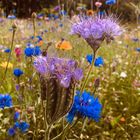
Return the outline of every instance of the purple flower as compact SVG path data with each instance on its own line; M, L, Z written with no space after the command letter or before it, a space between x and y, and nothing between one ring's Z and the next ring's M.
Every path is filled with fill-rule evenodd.
M59 11L61 8L58 4L55 8L54 6L54 11Z
M63 87L68 88L72 79L76 81L78 81L82 79L83 75L82 70L78 68L77 67L77 63L75 61L68 59L59 58L53 57L47 57L49 56L45 57L39 56L40 57L36 57L34 64L34 66L39 73L43 75L52 76L53 78L53 76L58 79L60 83Z
M44 74L48 71L47 64L46 66L47 62L47 58L45 57L39 56L35 59L34 66L39 73Z
M81 18L79 21L79 22L74 23L71 28L71 34L75 34L79 35L87 41L89 45L93 48L99 48L99 47L102 42L102 41L106 40L108 44L111 40L113 40L115 36L117 36L121 35L122 31L122 29L117 22L118 21L114 18L110 16L108 18L107 16L103 17L97 16L93 16L95 17Z
M20 87L19 83L18 85L17 83L15 86L16 91L19 91Z

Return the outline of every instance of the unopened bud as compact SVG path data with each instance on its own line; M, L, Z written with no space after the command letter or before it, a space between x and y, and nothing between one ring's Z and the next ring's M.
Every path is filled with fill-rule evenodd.
M17 28L17 24L14 22L12 26L12 29L15 31Z
M100 80L101 79L97 78L94 83L95 88L98 88L100 84Z
M34 11L32 14L32 18L36 18L37 16L37 15Z

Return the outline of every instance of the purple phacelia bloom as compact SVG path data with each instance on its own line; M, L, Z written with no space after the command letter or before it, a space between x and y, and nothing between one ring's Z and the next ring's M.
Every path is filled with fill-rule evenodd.
M111 40L113 40L115 36L117 36L121 35L122 31L122 29L118 23L116 19L111 16L107 17L108 16L103 17L97 16L93 16L95 17L88 17L84 18L82 17L78 22L74 23L73 24L71 28L71 34L76 34L80 36L86 40L91 47L95 50L99 48L102 41L106 40L108 44Z
M73 60L60 58L52 57L47 57L39 56L37 57L36 58L34 64L35 69L42 75L52 76L53 77L58 79L60 83L63 87L68 88L70 84L71 80L73 80L78 81L82 79L83 75L83 73L81 69L77 67L77 63Z

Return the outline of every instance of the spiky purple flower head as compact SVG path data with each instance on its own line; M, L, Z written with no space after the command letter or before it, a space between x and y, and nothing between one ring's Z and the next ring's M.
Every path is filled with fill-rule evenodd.
M103 17L97 16L93 16L95 17L89 17L83 18L83 17L77 22L72 25L71 30L71 34L76 34L80 36L85 39L88 43L93 49L93 50L97 50L102 42L102 41L106 40L108 44L111 40L113 40L115 36L117 36L121 35L122 31L122 29L116 19L112 16L107 16Z
M77 67L77 63L73 60L61 58L53 57L47 57L39 56L35 58L34 66L36 69L41 75L54 76L54 78L57 78L62 86L66 88L68 88L72 79L76 81L78 81L82 79L83 75L82 69L81 69Z

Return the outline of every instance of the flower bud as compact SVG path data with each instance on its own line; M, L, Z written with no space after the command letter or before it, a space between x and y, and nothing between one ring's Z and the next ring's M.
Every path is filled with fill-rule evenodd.
M32 18L36 18L37 16L37 15L34 11L32 14Z
M96 79L95 80L94 84L95 88L98 88L100 84L100 79L98 78Z
M14 22L12 26L13 31L16 31L17 27L17 24Z
M97 7L101 7L102 5L102 3L100 2L95 2L95 6Z

